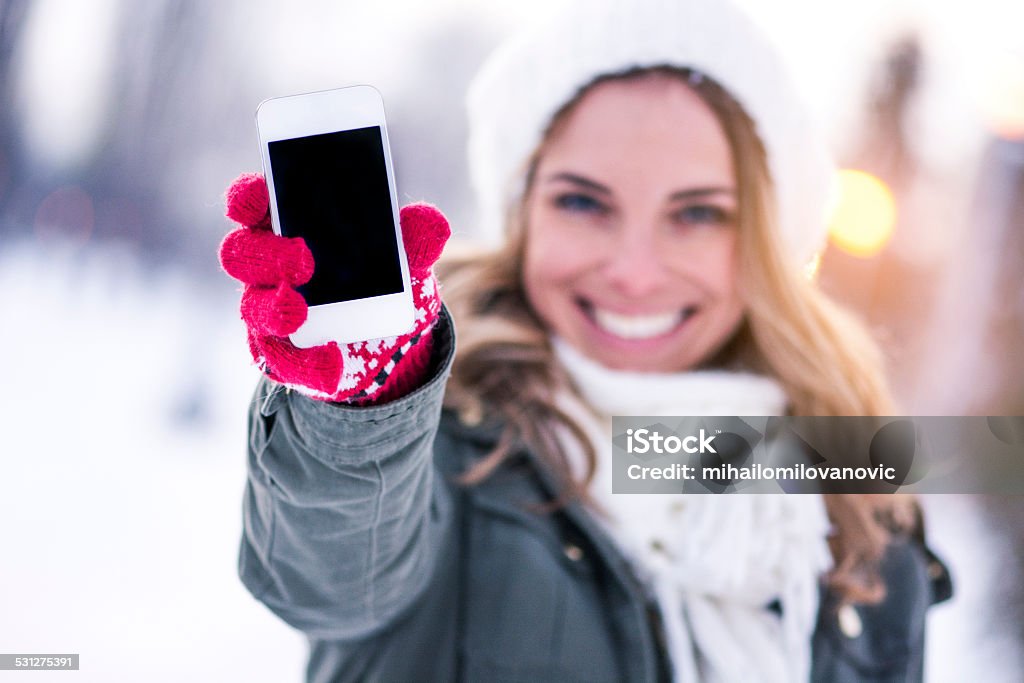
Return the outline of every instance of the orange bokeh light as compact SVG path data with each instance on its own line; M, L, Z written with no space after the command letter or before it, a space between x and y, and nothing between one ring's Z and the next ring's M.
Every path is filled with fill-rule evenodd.
M836 247L849 254L863 258L869 258L877 254L890 241L896 222L896 203L890 190L880 179L866 172L845 168L837 173L838 196L829 225L829 239Z
M1024 58L1013 54L1003 53L993 59L983 80L986 85L981 97L981 113L991 131L1000 137L1011 140L1024 140Z

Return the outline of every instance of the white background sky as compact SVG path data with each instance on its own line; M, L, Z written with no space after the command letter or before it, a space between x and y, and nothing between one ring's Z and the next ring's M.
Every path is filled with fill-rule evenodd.
M927 88L931 102L924 132L934 144L926 145L939 160L954 164L978 139L973 126L986 93L1006 85L994 80L996 68L1009 54L1019 62L1024 79L1024 41L1018 28L1024 24L1024 3L1007 0L857 0L739 0L778 39L809 98L838 138L855 111L868 67L894 35L911 26L919 27L935 68ZM402 48L440 23L457 20L494 38L529 21L559 2L548 0L391 0L383 3L310 1L290 3L228 1L220 4L232 23L222 36L225 51L245 55L247 69L231 71L229 77L259 80L267 92L281 94L338 86L340 65L351 66L358 78L401 85L403 80L417 78L417 56ZM70 163L89 150L108 107L118 104L109 100L109 70L113 59L116 16L125 0L37 0L33 4L20 89L24 97L28 135L39 155L59 163Z

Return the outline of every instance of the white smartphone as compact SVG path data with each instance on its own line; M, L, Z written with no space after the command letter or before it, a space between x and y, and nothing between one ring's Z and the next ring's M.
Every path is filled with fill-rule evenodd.
M414 309L409 273L398 216L397 194L381 95L372 86L357 86L265 100L259 105L256 116L265 176L268 186L273 231L282 236L303 238L314 256L315 268L311 281L297 288L309 306L308 319L290 338L294 345L305 348L333 341L345 343L403 334L414 327Z

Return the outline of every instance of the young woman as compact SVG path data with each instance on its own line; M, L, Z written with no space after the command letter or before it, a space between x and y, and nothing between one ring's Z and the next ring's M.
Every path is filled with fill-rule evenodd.
M226 271L247 284L242 303L253 356L264 372L250 416L249 472L239 573L252 594L311 639L308 680L458 680L901 681L921 679L924 611L943 591L944 568L923 546L913 504L893 497L790 495L611 495L610 415L881 415L892 410L877 350L862 329L814 288L804 267L821 240L828 169L772 49L744 17L723 2L645 0L578 4L500 50L483 69L470 94L471 163L483 206L505 223L505 243L496 252L443 264L444 309L431 271L449 232L439 212L422 204L402 210L402 225L420 317L404 337L301 351L284 338L304 321L305 307L293 288L312 273L312 258L301 243L267 233L266 186L258 176L242 176L228 192L228 215L246 226L227 237L220 253Z

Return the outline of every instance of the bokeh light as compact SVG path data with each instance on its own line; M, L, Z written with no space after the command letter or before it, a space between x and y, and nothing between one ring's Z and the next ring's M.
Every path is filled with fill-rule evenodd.
M815 281L819 275L822 259L822 251L817 251L809 261L804 266L804 275L808 281Z
M891 190L880 180L867 172L845 168L837 173L837 201L830 220L829 233L831 243L846 253L863 258L869 258L877 254L890 240L896 221L896 205Z
M994 57L984 79L985 85L980 104L982 115L989 129L998 136L1010 140L1024 140L1024 58L1014 54L1003 52Z

